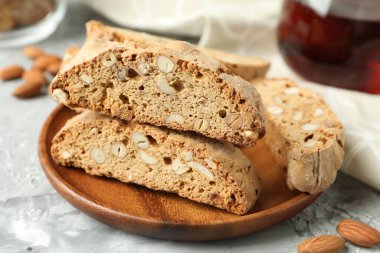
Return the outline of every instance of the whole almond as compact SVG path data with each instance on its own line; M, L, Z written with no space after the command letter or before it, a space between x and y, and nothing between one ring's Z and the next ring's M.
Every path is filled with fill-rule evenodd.
M319 236L308 238L303 241L298 245L297 250L300 253L335 253L343 249L344 247L345 241L341 238L337 236L331 235L321 235L323 236Z
M46 70L52 75L55 76L59 71L61 66L61 62L55 62L53 63L49 65L48 65Z
M47 82L47 80L44 74L45 73L40 70L36 69L31 69L33 70L28 70L23 73L22 77L27 83L31 84L31 83L42 86L46 84Z
M35 69L46 70L48 66L52 64L57 62L61 62L61 60L58 56L50 55L43 55L37 58L36 59L33 65L34 70Z
M24 69L22 66L18 65L11 65L0 69L0 79L3 80L9 80L16 79L21 77L24 71Z
M23 49L23 51L24 55L28 58L32 59L36 59L36 58L41 56L45 54L45 53L41 48L34 46L28 46Z
M40 94L42 86L32 83L27 83L27 82L22 85L18 87L14 90L12 94L17 97L20 98L28 98L33 97L39 94Z
M338 225L336 229L339 234L349 242L358 246L367 247L372 247L380 245L380 232L374 228L364 223L358 221L347 219L343 219Z

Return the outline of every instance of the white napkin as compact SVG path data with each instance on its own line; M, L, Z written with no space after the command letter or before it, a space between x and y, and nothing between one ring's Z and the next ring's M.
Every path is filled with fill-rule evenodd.
M279 54L276 43L276 27L282 2L278 0L194 0L190 1L182 0L163 0L159 1L147 0L107 0L107 5L101 0L85 0L90 6L113 21L121 25L160 33L200 37L199 46L216 48L237 53L263 57L271 61L271 69L267 76L272 77L288 77L297 81L300 85L309 86L322 94L345 125L346 132L346 156L342 171L380 190L380 95L371 95L319 85L314 83L308 82L298 76L287 67Z

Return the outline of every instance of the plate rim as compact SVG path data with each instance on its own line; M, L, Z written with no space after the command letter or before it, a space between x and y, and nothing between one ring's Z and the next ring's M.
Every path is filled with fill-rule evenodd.
M64 179L52 165L51 155L49 150L47 150L46 139L50 128L55 118L62 110L66 109L71 110L60 103L49 115L42 126L38 140L38 155L41 166L50 183L64 199L74 206L92 217L105 223L94 214L84 209L82 205L87 209L96 208L102 212L111 214L122 220L128 219L131 220L137 225L172 226L182 226L185 224L169 221L162 221L152 218L143 218L139 216L127 214L103 205L88 198L79 190ZM230 219L213 221L209 223L187 224L184 225L188 228L210 228L228 225L238 225L242 223L260 220L263 217L270 215L275 215L284 212L284 209L291 209L296 206L300 206L299 210L295 214L285 218L280 219L280 221L275 223L267 228L280 223L294 216L313 203L322 193L312 194L299 192L299 194L286 201L265 210L265 215L262 211L241 216L237 215ZM266 229L266 228L257 230L258 231Z

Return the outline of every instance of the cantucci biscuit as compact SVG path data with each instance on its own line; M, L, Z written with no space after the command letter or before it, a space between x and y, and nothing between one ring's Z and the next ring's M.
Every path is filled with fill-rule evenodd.
M111 177L127 183L133 183L145 186L151 189L172 192L189 199L214 206L241 215L246 213L254 204L260 192L261 186L255 170L248 158L237 148L230 144L209 139L194 133L179 133L174 130L136 123L127 123L91 112L85 111L69 121L54 138L51 152L55 161L62 166L72 166L84 169L86 173L93 175Z
M265 114L267 126L267 134L264 139L273 152L281 163L287 167L287 183L290 188L305 192L316 193L326 190L335 180L338 169L342 166L344 154L343 144L344 146L343 126L336 116L320 95L310 89L298 87L294 82L286 79L265 79L253 82L256 88L260 94L265 108Z
M260 77L264 77L270 66L269 62L263 59L238 55L217 50L196 47L201 51L213 57L218 60L228 68L235 74L246 80L251 80ZM145 42L163 44L174 41L171 39L152 35L145 33L137 32L130 30L107 26L97 21L91 21L86 24L87 36L88 39L95 39L95 38L120 42L131 41L141 43Z
M212 57L199 51L188 43L177 41L165 43L165 46L145 43L141 44L93 40L88 40L75 58L62 68L51 84L51 91L54 97L59 101L70 107L87 109L123 119L186 131L194 131L206 136L244 146L253 146L258 138L262 137L265 133L265 123L263 117L261 99L254 87L250 83L235 75L228 69Z

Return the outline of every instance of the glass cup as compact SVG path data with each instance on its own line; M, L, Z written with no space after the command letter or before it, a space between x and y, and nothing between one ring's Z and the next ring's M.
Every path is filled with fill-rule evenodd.
M375 94L380 94L380 0L285 0L277 32L280 51L288 65L296 72L305 78L318 83Z
M34 43L44 39L54 32L64 17L67 5L67 0L0 0L0 48L3 48L17 46L21 46Z

